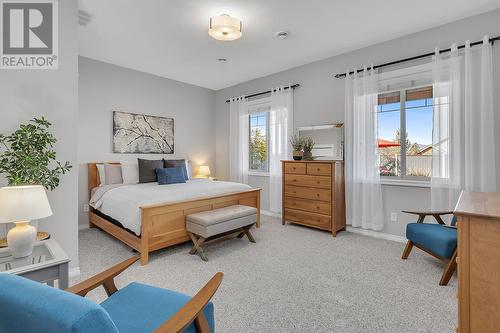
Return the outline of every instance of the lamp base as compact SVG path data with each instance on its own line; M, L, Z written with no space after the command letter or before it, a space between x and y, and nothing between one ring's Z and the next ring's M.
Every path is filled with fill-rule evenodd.
M20 222L15 222L16 226L8 231L7 238L8 246L14 258L20 258L28 256L32 254L33 248L36 238L37 233L36 228L30 225L28 221L24 221Z

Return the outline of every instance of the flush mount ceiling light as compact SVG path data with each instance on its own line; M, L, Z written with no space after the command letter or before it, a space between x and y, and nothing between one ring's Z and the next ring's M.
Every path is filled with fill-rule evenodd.
M242 25L241 21L237 19L226 14L222 14L221 16L215 16L210 18L209 30L208 32L210 36L217 40L226 41L230 41L238 39L242 36Z

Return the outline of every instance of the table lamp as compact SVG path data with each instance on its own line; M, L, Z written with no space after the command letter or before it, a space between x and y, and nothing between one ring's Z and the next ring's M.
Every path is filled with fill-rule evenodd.
M208 178L210 175L210 171L209 166L205 165L201 165L199 168L198 173L198 177L203 178Z
M36 228L29 224L30 220L44 218L52 215L52 211L44 187L39 185L28 185L26 186L11 186L0 188L0 223L15 223L15 227L10 230L7 235L7 240L8 246L14 258L20 258L28 256L32 253L37 233Z

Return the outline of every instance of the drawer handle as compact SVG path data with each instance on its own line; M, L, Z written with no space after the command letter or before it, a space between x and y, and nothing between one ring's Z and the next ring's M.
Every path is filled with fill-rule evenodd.
M296 182L297 180L298 179L293 179L293 182Z
M316 194L317 197L320 197L320 194Z
M317 181L317 184L320 184L320 181Z
M321 209L318 205L317 208L317 210L320 210Z
M320 168L317 168L317 171L320 171Z

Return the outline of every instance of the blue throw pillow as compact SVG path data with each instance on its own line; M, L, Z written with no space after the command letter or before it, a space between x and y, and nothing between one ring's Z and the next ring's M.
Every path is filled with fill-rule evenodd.
M186 181L184 175L184 171L182 167L174 167L170 168L159 168L155 169L156 172L159 185L171 184L180 183L185 183Z

